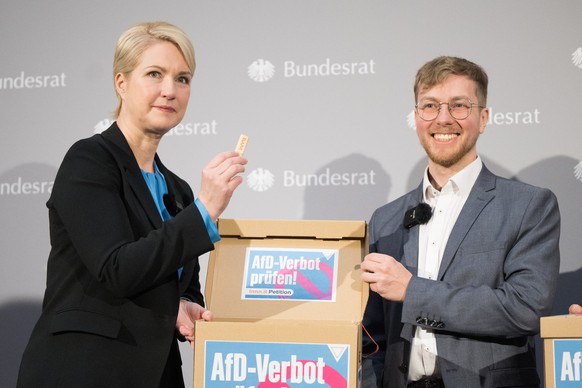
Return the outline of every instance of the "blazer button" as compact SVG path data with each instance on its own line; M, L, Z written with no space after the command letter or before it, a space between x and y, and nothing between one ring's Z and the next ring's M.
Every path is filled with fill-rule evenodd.
M428 325L428 319L425 317L417 317L416 322L417 324L422 325Z

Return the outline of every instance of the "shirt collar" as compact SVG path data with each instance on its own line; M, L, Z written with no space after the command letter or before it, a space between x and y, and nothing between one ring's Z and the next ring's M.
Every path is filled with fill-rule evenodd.
M445 185L442 190L445 191L451 190L464 197L468 196L482 169L483 164L481 159L478 155L475 160L468 165L449 179L449 180ZM423 180L423 200L428 203L430 198L434 197L434 192L437 191L430 182L428 175L428 166L425 170Z

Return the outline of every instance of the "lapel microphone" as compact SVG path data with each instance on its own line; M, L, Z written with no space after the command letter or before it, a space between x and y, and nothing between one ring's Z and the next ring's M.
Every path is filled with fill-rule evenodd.
M432 215L432 208L427 203L421 202L415 207L410 209L405 212L404 221L404 228L409 229L418 225L427 223L430 219Z

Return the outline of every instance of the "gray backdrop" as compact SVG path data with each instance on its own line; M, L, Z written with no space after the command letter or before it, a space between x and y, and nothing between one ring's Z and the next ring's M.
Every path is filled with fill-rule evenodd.
M183 27L194 42L198 62L189 109L182 124L164 139L159 152L166 165L190 182L196 193L201 168L218 151L233 149L240 133L249 134L247 181L238 191L222 218L317 219L368 219L375 208L417 186L426 162L409 117L414 103L412 88L415 71L425 62L440 54L463 56L482 65L489 72L491 120L477 150L493 172L550 188L557 194L563 218L561 280L554 314L563 314L571 302L582 302L582 264L578 248L582 227L582 129L579 122L582 104L582 2L575 0L555 2L541 0L470 2L429 1L329 0L127 1L0 1L0 110L1 114L0 171L0 387L13 387L22 351L40 309L44 289L46 264L49 247L46 203L59 162L73 142L108 127L115 104L111 68L114 45L119 34L137 21L166 20ZM191 381L192 351L183 346L186 381Z

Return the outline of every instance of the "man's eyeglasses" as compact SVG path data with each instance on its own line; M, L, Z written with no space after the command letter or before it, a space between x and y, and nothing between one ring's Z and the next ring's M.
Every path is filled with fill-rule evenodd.
M448 102L422 101L419 104L415 105L415 109L420 118L426 121L432 121L436 119L440 112L442 104L447 104L450 115L457 120L461 120L467 118L471 113L473 106L477 106L480 108L486 108L475 103L473 103L467 99L455 99Z

